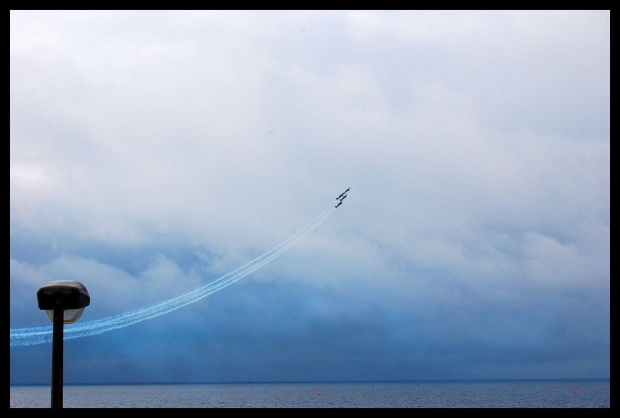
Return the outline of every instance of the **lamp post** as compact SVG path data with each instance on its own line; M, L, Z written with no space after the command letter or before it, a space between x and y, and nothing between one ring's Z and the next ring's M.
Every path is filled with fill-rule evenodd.
M45 310L53 325L52 360L51 408L63 408L63 345L64 339L63 328L65 323L69 324L77 321L81 316L85 307L90 305L90 297L88 291L82 283L75 281L62 280L49 283L40 288L37 292L38 305L40 310Z

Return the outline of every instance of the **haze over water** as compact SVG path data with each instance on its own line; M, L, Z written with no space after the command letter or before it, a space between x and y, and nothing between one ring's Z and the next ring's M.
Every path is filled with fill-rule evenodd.
M516 381L445 382L396 382L392 383L376 382L352 383L278 383L163 385L107 385L65 386L64 403L65 408L80 408L84 407L107 408L123 407L130 408L368 408L610 408L610 380L520 380ZM45 386L11 387L11 408L37 407L49 408L50 388Z

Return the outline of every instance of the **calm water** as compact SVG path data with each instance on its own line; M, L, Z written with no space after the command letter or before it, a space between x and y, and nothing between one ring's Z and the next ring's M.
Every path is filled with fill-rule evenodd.
M64 408L90 407L95 408L119 407L154 408L610 408L610 380L523 380L517 381L438 382L379 383L299 383L148 385L92 385L64 387ZM50 386L10 386L10 408L37 407L50 408Z

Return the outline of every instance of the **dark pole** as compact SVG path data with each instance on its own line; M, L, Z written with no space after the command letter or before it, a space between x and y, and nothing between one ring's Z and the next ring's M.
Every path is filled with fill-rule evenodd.
M64 337L63 333L64 319L64 309L61 307L55 307L53 311L53 331L52 354L52 373L51 396L51 408L63 408L63 341Z
M70 324L76 322L80 317L85 307L89 306L90 302L90 296L84 285L75 281L62 280L52 282L40 288L37 292L37 297L39 309L47 311L48 316L51 316L53 324L52 353L51 408L63 408L63 350L64 338L63 331L64 323ZM69 315L65 319L65 313Z

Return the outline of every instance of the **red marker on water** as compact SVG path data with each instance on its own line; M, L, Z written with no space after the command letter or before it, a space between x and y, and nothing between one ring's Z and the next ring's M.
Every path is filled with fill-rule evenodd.
M316 392L317 397L318 396L321 396L321 393L320 392Z

